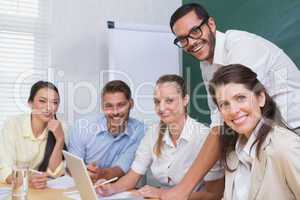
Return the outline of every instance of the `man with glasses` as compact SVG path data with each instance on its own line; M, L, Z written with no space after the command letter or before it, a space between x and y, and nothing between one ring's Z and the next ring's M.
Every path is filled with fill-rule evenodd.
M242 64L251 68L258 75L258 79L264 84L269 93L276 102L287 125L296 132L300 133L300 116L297 111L300 110L300 71L293 62L282 50L272 43L261 37L254 34L243 31L233 30L229 30L224 33L217 31L216 24L214 20L201 5L194 3L183 5L175 11L170 20L170 26L176 37L173 43L202 62L201 63L202 76L208 92L208 83L216 70L222 66L230 64ZM210 96L208 96L208 102L211 113L211 132L193 165L178 185L173 188L162 193L161 199L187 199L189 194L197 183L209 170L219 158L219 129L223 122L219 115L217 107L214 104Z

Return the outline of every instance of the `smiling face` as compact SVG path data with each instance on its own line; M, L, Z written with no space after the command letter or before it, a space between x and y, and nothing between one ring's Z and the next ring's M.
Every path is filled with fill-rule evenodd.
M258 122L262 117L261 109L265 104L265 94L266 93L262 92L258 95L247 89L244 85L240 84L232 83L216 87L216 91L215 96L219 110L226 124L239 134L243 134L247 137L249 137L256 126Z
M123 128L128 120L130 111L133 105L133 101L126 98L125 94L121 92L116 92L110 93L112 92L108 92L103 95L102 104L102 108L107 120L107 122L108 128L111 133L116 133L123 132L124 128Z
M34 97L33 100L28 102L32 110L32 117L34 117L46 123L47 122L54 117L54 116L58 109L59 103L59 97L58 93L54 90L49 88L42 88L37 91L37 92Z
M161 121L163 121L165 124L170 125L174 123L176 123L180 124L180 120L184 120L185 119L186 111L186 107L189 101L188 96L182 97L182 95L179 91L178 87L175 82L167 82L165 83L157 84L155 88L154 94L154 98L155 110Z
M213 18L209 18L207 23L206 23L201 26L202 36L198 39L196 39L188 38L188 44L184 49L186 52L192 55L201 61L207 61L211 63L212 63L213 57L214 56L215 38L216 26ZM204 19L199 19L195 12L191 11L176 21L172 28L173 32L175 33L176 37L182 37L186 36L190 33L192 29L199 26L203 20Z

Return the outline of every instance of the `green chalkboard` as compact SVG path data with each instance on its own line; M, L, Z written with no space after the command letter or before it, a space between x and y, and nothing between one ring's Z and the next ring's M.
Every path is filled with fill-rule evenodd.
M195 2L203 5L208 10L209 14L215 18L217 25L217 29L223 32L229 29L234 29L243 30L257 34L273 42L285 51L296 64L299 68L300 64L300 0L228 0L224 1L218 0L183 0L183 4ZM183 74L189 87L190 93L193 97L190 105L189 112L191 116L201 122L210 124L209 111L207 104L205 87L201 84L202 80L199 62L191 56L183 53Z

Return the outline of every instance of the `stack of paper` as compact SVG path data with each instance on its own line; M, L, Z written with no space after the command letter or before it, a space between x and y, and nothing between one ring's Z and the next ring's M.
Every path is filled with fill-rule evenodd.
M54 189L66 189L70 188L75 187L75 183L73 179L73 178L68 175L66 175L49 181L47 183L47 187Z
M141 197L137 197L133 196L131 192L123 192L119 193L112 195L108 197L103 197L99 196L99 200L130 200L142 200L145 198ZM69 198L73 200L81 200L80 195L78 191L74 191L70 192L65 192L64 194Z
M6 199L10 196L11 192L11 188L7 187L4 187L0 188L0 200Z

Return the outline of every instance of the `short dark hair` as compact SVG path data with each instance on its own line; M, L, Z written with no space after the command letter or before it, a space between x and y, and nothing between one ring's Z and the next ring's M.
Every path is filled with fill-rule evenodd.
M120 92L124 94L127 100L130 100L131 98L131 91L129 87L124 81L118 80L112 80L114 81L109 81L104 87L102 91L102 99L104 95L108 93L113 93Z
M189 4L185 4L178 8L172 15L170 19L170 27L173 32L173 27L177 20L184 16L188 13L192 11L196 12L195 13L198 17L200 19L208 20L210 16L209 15L207 11L202 5L195 3L191 3Z

